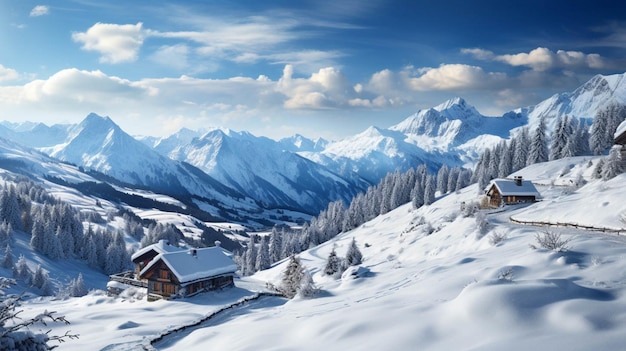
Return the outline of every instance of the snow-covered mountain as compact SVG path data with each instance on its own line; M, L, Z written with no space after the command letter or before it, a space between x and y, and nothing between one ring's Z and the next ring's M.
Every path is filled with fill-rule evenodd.
M329 202L341 199L348 201L359 191L364 190L369 184L357 177L343 178L324 167L283 148L282 144L264 137L258 137L246 132L237 132L230 130L215 129L198 138L192 138L189 143L179 142L184 139L183 135L168 138L156 144L155 148L172 159L186 162L199 168L219 181L262 203L267 207L288 207L314 213L325 207Z
M485 147L489 147L508 137L510 130L525 124L526 120L520 113L508 113L500 117L487 117L482 115L462 98L454 98L433 108L418 111L401 122L387 129L372 127L357 135L330 144L322 152L300 152L303 156L329 167L338 173L353 172L375 183L386 174L397 169L404 170L423 163L435 171L443 164L450 166L471 165Z
M322 138L319 138L315 140L309 139L299 134L297 134L291 137L287 138L280 139L279 142L284 149L288 151L295 152L317 152L322 151L326 148L329 143L330 142Z
M514 111L527 116L531 126L535 126L541 118L545 117L548 126L551 130L557 118L566 115L570 117L592 119L600 109L612 103L622 104L626 104L626 73L605 76L603 75L597 75L592 78L574 91L556 94L536 105L518 109Z
M108 117L102 117L92 113L85 118L81 123L70 128L65 142L54 146L40 149L52 157L103 173L123 182L167 192L173 194L192 194L210 198L216 198L222 200L226 197L244 197L232 189L228 188L206 175L200 175L189 166L169 159L159 154L126 133Z

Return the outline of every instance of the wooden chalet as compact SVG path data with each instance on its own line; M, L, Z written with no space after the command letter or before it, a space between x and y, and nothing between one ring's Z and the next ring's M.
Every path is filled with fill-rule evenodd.
M489 206L494 208L506 205L535 202L541 197L539 193L531 181L523 180L521 176L517 176L513 179L497 179L493 180L487 189L486 194Z
M119 283L147 288L148 300L166 299L189 296L206 291L234 285L234 277L237 267L232 258L232 253L219 246L204 248L198 248L184 249L171 246L163 240L155 244L146 247L133 254L131 258L136 267L135 271L111 276L111 290L115 289ZM129 275L133 275L132 279Z

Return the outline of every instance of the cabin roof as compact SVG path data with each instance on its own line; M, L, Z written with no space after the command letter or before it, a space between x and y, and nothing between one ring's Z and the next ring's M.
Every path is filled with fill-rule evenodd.
M490 188L494 186L497 188L501 195L506 196L531 196L540 197L540 194L532 182L528 180L522 180L521 185L517 185L516 181L511 179L496 179L492 180Z
M200 279L216 276L224 274L234 273L238 268L232 257L232 253L218 246L215 247L203 248L161 253L152 260L140 271L140 277L149 271L157 262L161 261L168 266L168 267L178 280L182 284ZM191 254L195 249L195 255Z
M615 144L625 145L626 143L626 121L623 121L617 128L615 133L614 136Z
M167 240L161 240L154 244L145 247L139 250L132 255L131 259L133 262L138 258L151 251L155 251L156 255L163 253L182 251L186 251L185 249L173 246L168 244Z

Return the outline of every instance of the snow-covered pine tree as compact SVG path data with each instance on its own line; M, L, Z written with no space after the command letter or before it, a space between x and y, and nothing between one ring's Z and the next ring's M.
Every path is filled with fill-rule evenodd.
M14 258L10 245L7 243L2 261L0 262L0 266L4 268L9 268L13 267L14 263Z
M37 288L41 288L44 284L45 280L45 273L43 269L39 263L32 276L32 280L31 281L33 286Z
M508 146L504 140L501 143L502 154L501 154L498 166L498 178L504 178L508 176L508 175L512 173L512 162L514 155L514 149Z
M282 243L281 236L276 226L274 226L271 231L269 243L269 254L270 262L273 263L277 262L282 259L281 254Z
M284 272L283 271L281 284L279 288L281 293L288 298L293 298L298 292L303 275L303 268L299 259L295 255L291 255L287 266Z
M256 235L252 233L249 238L246 250L246 260L245 258L246 266L245 271L247 275L253 274L256 270L257 253L258 253L256 245Z
M420 207L424 204L424 185L425 184L421 183L420 177L417 177L413 188L411 192L412 206L415 210L416 209Z
M527 161L527 165L548 161L548 152L546 138L546 126L544 118L541 118L533 135L531 142Z
M297 292L300 297L304 298L308 298L312 297L316 294L318 290L315 285L313 281L312 276L306 268L302 267L302 275L299 286Z
M356 241L354 237L353 238L349 247L346 254L346 262L348 266L355 266L361 264L363 256L356 243Z
M85 286L85 284L82 273L79 273L78 277L75 279L71 280L67 288L67 292L70 297L81 297L87 295L88 292Z
M610 149L609 155L606 158L601 170L602 174L602 179L606 181L607 180L611 179L624 172L620 149L621 149L621 146L616 146Z
M432 204L435 200L436 185L436 181L432 175L427 175L426 180L424 188L424 199L423 204L428 205Z
M269 245L266 236L262 236L260 242L259 249L255 265L256 272L270 268L271 264L270 260Z
M332 276L333 275L334 275L341 270L341 260L337 255L334 246L328 257L326 263L324 270L324 274Z
M440 168L437 174L437 189L441 194L445 194L449 191L448 188L448 183L450 171L448 167L444 164Z
M515 172L523 168L527 165L528 156L531 142L530 134L528 128L524 127L517 136L512 139L515 140L514 147L514 155L512 163L512 172Z

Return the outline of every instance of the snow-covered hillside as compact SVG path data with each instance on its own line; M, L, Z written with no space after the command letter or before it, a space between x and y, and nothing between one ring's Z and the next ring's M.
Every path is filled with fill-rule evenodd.
M196 326L165 336L152 346L158 350L203 350L208 347L227 350L280 349L316 350L323 349L361 350L365 349L404 350L526 350L530 349L617 350L622 348L626 326L626 264L623 259L626 239L619 235L561 227L539 227L510 223L510 218L538 221L550 220L595 226L626 227L621 219L626 207L621 201L626 195L626 173L608 181L586 179L587 184L576 190L567 181L579 173L585 177L597 158L571 158L531 166L518 173L536 182L544 201L530 205L515 206L486 214L487 231L479 232L477 217L463 215L460 206L478 200L476 185L439 198L434 204L414 210L409 203L299 255L302 262L310 271L320 291L315 298L286 300L276 297L269 297L232 308ZM129 298L112 298L96 293L77 299L62 300L36 299L25 303L25 317L46 309L58 310L72 322L72 326L52 325L53 333L61 334L69 328L81 338L60 345L59 350L124 350L139 349L164 332L194 323L222 308L264 289L266 281L278 284L285 262L236 282L237 288L199 295L185 300L150 302ZM333 248L342 257L354 237L364 257L360 270L352 269L338 279L321 274L326 259ZM547 231L557 233L569 241L565 250L555 251L539 248L535 237ZM563 172L566 165L572 175Z

